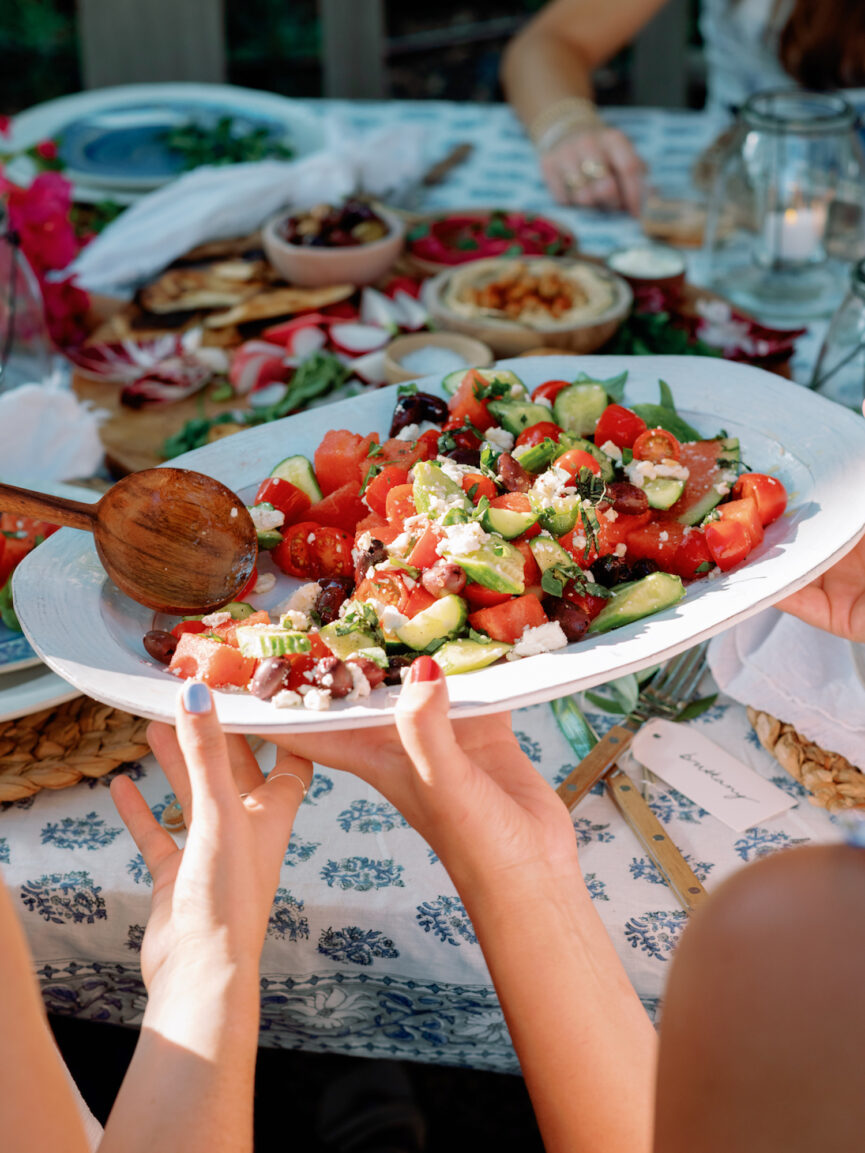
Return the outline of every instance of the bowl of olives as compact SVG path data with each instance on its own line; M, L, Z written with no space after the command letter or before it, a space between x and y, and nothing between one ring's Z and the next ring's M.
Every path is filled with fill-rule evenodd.
M283 211L265 225L262 235L263 246L269 261L280 275L293 284L310 287L347 283L366 284L376 281L390 268L402 251L405 228L400 216L384 207L358 197L349 197L341 205L319 204L287 214Z

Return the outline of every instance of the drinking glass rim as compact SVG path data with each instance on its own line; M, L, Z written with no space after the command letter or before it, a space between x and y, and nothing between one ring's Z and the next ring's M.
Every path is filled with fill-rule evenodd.
M843 129L852 129L857 119L857 111L845 98L836 93L818 93L791 87L783 87L757 92L748 97L742 108L742 117L749 128L766 130L776 133L787 133L805 135L814 135L837 132ZM799 115L782 116L772 105L782 100L799 103Z

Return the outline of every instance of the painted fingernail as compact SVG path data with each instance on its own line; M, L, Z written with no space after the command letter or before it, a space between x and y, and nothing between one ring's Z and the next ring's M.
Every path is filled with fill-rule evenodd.
M438 664L429 655L423 655L416 658L411 666L407 680L411 683L416 683L434 681L442 676L442 672Z
M211 697L207 686L201 682L187 681L184 685L182 691L182 699L185 712L192 714L205 714L211 711L212 705Z

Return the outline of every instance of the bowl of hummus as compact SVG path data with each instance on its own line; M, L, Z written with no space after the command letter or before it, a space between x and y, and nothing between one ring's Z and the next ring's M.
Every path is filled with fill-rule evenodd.
M488 344L497 356L517 355L540 346L585 354L597 350L613 336L630 312L633 299L631 289L623 278L599 263L583 259L539 257L535 258L495 258L475 261L461 267L444 271L426 283L423 296L433 319L440 328L464 333Z

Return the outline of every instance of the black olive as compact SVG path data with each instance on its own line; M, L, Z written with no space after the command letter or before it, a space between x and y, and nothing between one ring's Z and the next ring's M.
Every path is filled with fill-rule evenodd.
M660 570L658 564L654 561L648 558L642 558L631 563L631 579L635 580L640 579Z
M634 579L632 567L622 558L610 554L596 559L591 566L591 571L597 583L606 587L611 588L628 581Z
M394 438L406 426L419 424L424 421L441 425L449 418L449 412L445 401L430 394L420 392L399 397L395 406L389 435Z

